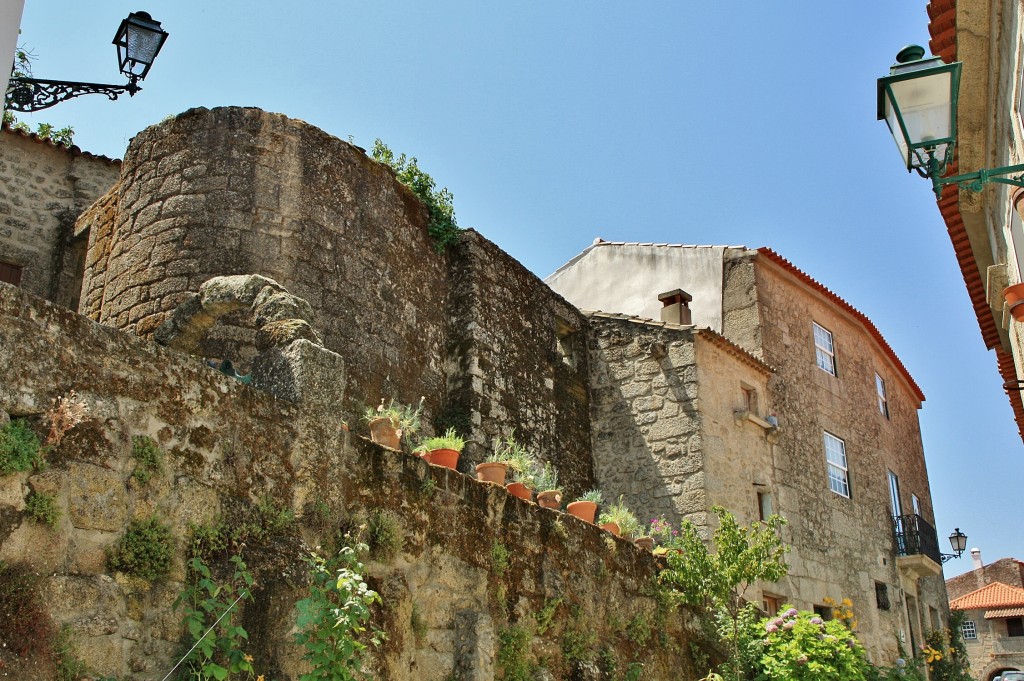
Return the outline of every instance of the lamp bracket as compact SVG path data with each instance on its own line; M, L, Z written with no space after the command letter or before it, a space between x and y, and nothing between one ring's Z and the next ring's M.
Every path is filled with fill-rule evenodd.
M933 189L937 198L941 198L941 194L944 187L950 185L955 185L974 192L980 192L987 183L999 183L1024 188L1024 164L988 169L984 169L971 173L947 177L938 177L942 173L933 171L930 175L933 183Z
M31 112L45 109L72 98L88 94L104 94L111 100L116 100L120 94L128 93L130 97L142 89L137 83L138 78L132 77L126 85L116 85L63 81L19 77L10 79L4 102L5 109L20 112Z

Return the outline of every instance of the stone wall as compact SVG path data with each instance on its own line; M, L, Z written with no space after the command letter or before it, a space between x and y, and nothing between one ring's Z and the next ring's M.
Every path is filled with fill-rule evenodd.
M597 678L598 668L614 661L621 675L631 662L643 666L643 678L695 677L686 613L669 609L649 595L659 565L651 554L558 512L544 510L456 472L429 466L416 457L383 450L336 425L329 376L317 376L331 398L291 404L246 386L190 358L94 322L0 284L0 363L7 378L0 386L0 410L46 433L43 413L53 398L74 389L90 406L90 417L47 454L49 469L0 477L0 561L27 566L41 576L49 618L70 627L75 653L98 672L124 679L161 679L171 667L182 632L170 605L184 584L189 526L221 519L251 522L262 505L294 512L299 519L268 538L253 537L242 552L257 579L252 601L242 610L258 672L285 681L302 670L299 650L291 641L295 601L303 595L302 547L326 543L339 528L355 528L369 517L387 517L400 540L394 556L371 553L370 584L384 599L373 618L389 638L373 662L375 679L490 679L499 674L496 659L502 633L515 626L528 632L525 661L538 667L542 678ZM117 540L129 520L155 514L169 522L177 541L170 576L152 583L108 569L104 551ZM151 435L165 453L164 469L145 485L132 478L131 437ZM53 530L27 519L24 500L29 491L54 495L63 517ZM23 661L0 651L7 670L28 681L52 678L43 659Z
M433 407L445 384L439 360L443 353L444 307L448 294L445 257L436 253L425 228L426 210L387 167L370 160L362 150L301 121L253 109L194 109L139 133L127 150L105 265L86 274L86 314L100 322L148 337L174 308L207 279L218 275L258 274L272 278L311 304L327 348L345 352L359 396L374 405L381 395L412 403L425 394ZM217 327L203 348L206 356L229 357L245 371L253 354L253 330L236 320Z
M674 525L687 519L705 534L713 529L708 513L712 505L725 506L746 522L757 519L755 484L767 489L771 479L771 454L764 429L736 411L747 408L742 401L744 386L765 396L768 368L712 331L600 313L590 315L589 340L594 430L592 443L596 479L610 500L622 495L626 503L645 522L664 514Z
M466 462L480 463L494 438L511 434L559 468L565 494L571 498L595 486L590 453L590 415L587 357L585 350L586 323L582 314L506 253L471 229L465 233L453 257L453 297L450 305L448 413L457 419L467 414L471 421L472 443L468 446Z
M21 286L37 295L76 308L81 284L81 272L85 244L72 233L76 217L115 183L120 173L120 162L83 153L76 147L65 148L4 126L0 131L0 262L23 266Z

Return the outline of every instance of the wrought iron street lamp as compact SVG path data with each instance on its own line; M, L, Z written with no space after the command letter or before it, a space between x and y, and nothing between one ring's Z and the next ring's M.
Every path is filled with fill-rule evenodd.
M952 554L940 554L943 563L953 558L957 558L961 557L966 548L967 542L967 536L961 532L959 528L955 528L954 532L949 535L949 540L951 544L953 552Z
M889 75L878 80L878 120L886 120L908 171L914 170L923 177L931 179L936 197L941 197L942 189L948 185L956 185L978 192L990 181L1024 188L1024 165L1002 167L953 176L943 177L952 161L956 142L957 102L962 62L947 64L937 57L924 58L925 52L921 46L911 45L900 51Z
M124 85L116 85L48 80L20 77L10 79L5 98L5 109L21 112L30 112L45 109L72 98L87 94L103 94L113 101L126 91L131 97L142 88L137 83L144 79L168 36L167 32L147 12L134 12L121 22L113 41L117 48L119 69L130 81Z

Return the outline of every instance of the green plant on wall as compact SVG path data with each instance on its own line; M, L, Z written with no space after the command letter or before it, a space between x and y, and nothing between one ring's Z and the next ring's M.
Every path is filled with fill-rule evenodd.
M382 633L369 625L372 604L381 602L379 595L368 587L363 576L363 566L358 559L358 552L364 552L369 548L361 543L353 547L345 546L330 561L313 552L306 560L310 573L309 596L296 603L298 632L294 640L305 649L303 657L312 667L312 671L299 675L299 681L348 681L371 678L364 670L368 645L364 640L368 637L369 645L380 645Z
M0 475L6 475L16 472L22 472L33 468L40 469L44 466L40 440L23 419L15 419L0 427Z
M379 139L376 139L371 152L372 159L390 166L395 172L398 180L408 187L423 203L428 211L428 231L435 241L435 247L439 252L456 243L461 230L457 225L453 204L453 194L446 188L436 190L436 183L432 177L420 169L416 158L402 154L396 157L393 151Z
M144 486L153 476L162 470L163 458L163 453L154 440L147 436L132 436L132 458L137 462L131 476Z
M504 673L502 678L506 681L531 681L533 669L528 659L531 634L528 630L519 626L511 626L499 631L499 644L497 656L497 663Z
M193 557L189 564L189 582L174 602L173 609L183 611L182 627L187 631L189 651L181 661L188 681L223 681L229 678L254 678L253 657L245 652L244 647L249 637L248 632L236 623L239 601L252 600L251 591L254 580L240 556L233 556L230 560L233 570L230 578L222 582L215 581L209 567L198 557Z
M132 520L124 534L109 551L108 562L110 568L146 579L153 580L164 576L170 571L173 548L173 538L170 527L162 522L155 515L144 519Z
M29 517L36 522L43 523L52 528L56 526L61 516L61 510L57 507L56 498L52 495L33 491L26 497L25 510Z
M927 646L924 651L925 663L928 667L929 677L932 681L971 681L970 666L966 648L962 636L962 625L965 615L964 611L951 611L949 628L929 631L925 637Z

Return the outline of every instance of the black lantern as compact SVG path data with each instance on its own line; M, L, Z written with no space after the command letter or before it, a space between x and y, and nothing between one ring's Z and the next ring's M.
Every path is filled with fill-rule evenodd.
M66 100L86 94L105 94L111 101L126 92L131 96L142 89L138 84L147 74L168 35L147 12L134 12L121 22L113 41L117 48L119 69L130 81L124 85L115 85L49 80L22 77L10 79L5 98L5 109L21 112L30 112L44 109Z
M949 540L951 544L955 557L959 558L962 555L966 548L967 542L967 536L961 532L959 528L955 528L954 532L949 535Z
M162 30L160 22L156 21L146 12L134 12L121 22L114 39L113 43L117 48L119 66L121 73L133 80L143 80L168 36L167 32Z

